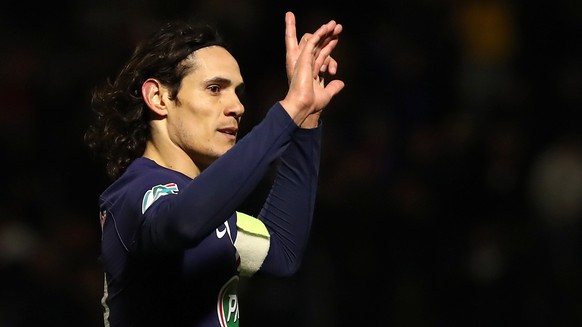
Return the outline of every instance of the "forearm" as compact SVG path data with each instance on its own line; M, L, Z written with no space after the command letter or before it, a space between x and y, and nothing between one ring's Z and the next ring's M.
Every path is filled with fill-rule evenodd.
M310 130L297 130L292 141L282 157L275 177L273 186L259 217L267 227L271 236L269 253L260 271L276 275L289 275L294 273L299 267L309 236L312 224L316 195L320 161L321 137L321 127Z

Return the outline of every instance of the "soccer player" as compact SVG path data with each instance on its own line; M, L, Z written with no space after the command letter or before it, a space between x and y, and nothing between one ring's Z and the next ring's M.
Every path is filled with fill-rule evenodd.
M337 62L331 55L343 27L333 19L312 33L306 33L298 42L294 13L288 12L285 17L286 68L289 84L287 94L273 105L259 124L237 142L239 123L245 109L239 98L245 87L238 63L225 46L217 32L208 26L171 22L138 46L117 77L94 91L92 105L97 117L84 136L89 148L102 155L112 183L98 198L102 233L101 256L105 275L103 304L105 325L115 327L144 326L238 326L240 316L237 295L238 278L259 273L286 277L296 272L301 261L312 223L319 167L322 130L320 116L322 111L345 86L342 80L324 81L322 73L333 76L337 70ZM237 210L263 178L272 165L276 165L276 174L268 196L257 218Z

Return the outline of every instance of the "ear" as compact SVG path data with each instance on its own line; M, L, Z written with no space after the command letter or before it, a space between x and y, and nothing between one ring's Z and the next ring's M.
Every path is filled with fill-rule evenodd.
M165 101L163 96L165 89L158 80L151 78L145 81L142 86L142 96L146 104L152 111L158 115L163 116L167 116L167 109Z

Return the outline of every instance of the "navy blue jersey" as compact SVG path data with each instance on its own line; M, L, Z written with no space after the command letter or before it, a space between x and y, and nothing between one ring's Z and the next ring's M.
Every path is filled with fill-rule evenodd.
M237 291L241 258L234 244L238 234L236 209L255 188L273 164L277 164L277 173L270 193L258 217L264 224L270 235L270 247L259 272L277 275L288 275L296 271L301 260L311 226L320 156L321 128L307 130L299 129L279 104L275 104L261 122L232 148L193 180L176 171L162 167L148 158L139 158L133 161L121 177L105 190L100 199L100 213L102 229L101 257L105 273L105 288L102 300L106 325L114 327L145 326L202 326L206 327L238 326L239 318Z

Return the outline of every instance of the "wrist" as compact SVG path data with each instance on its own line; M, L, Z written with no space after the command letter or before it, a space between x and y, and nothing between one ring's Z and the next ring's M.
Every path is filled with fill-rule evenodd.
M308 129L317 128L319 125L320 120L321 112L319 112L312 114L308 115L305 119L299 126L302 128Z
M301 126L308 116L308 114L304 111L299 108L290 101L289 101L285 99L278 102L280 103L280 104L287 113L295 123L299 126Z

